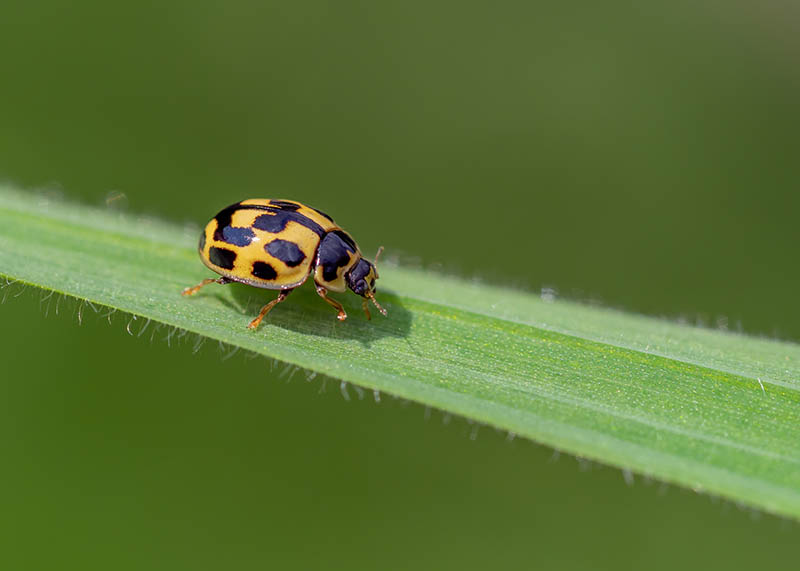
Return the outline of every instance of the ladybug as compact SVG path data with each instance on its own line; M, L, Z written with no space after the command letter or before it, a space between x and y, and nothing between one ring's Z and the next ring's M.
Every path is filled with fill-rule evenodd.
M348 316L340 303L328 297L328 291L343 292L348 288L364 298L362 306L367 318L371 318L367 301L372 302L383 315L387 313L375 299L375 281L379 276L375 265L364 258L352 237L335 223L331 217L321 211L296 201L267 199L247 199L224 208L211 219L200 236L198 251L203 264L223 277L205 279L197 285L183 289L182 295L192 295L207 284L214 283L223 284L238 282L261 288L280 290L279 296L262 307L257 317L248 324L248 328L255 329L274 306L281 302L313 273L318 295L338 312L337 317L341 322ZM377 263L382 247L376 256Z

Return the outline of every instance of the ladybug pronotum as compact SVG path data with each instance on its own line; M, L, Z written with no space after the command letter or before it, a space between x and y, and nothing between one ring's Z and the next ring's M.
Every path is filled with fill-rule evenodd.
M278 297L262 307L258 315L247 326L254 330L274 306L285 300L289 293L302 284L313 273L318 295L338 311L337 318L344 321L347 315L340 303L328 297L328 291L343 292L348 288L364 298L362 303L367 319L371 318L368 306L370 300L384 316L386 312L375 299L375 280L379 278L376 265L363 258L356 242L325 213L295 201L266 199L247 199L227 207L210 220L200 237L198 252L204 264L222 277L205 279L197 285L183 289L182 295L192 295L209 283L224 284L238 282L261 288L280 290Z

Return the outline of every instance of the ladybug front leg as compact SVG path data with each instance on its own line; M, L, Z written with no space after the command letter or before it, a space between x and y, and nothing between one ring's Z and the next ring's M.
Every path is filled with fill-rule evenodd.
M343 321L348 317L343 307L340 303L333 299L327 297L327 289L317 284L316 289L319 296L330 305L335 308L338 312L337 317L338 320Z
M285 300L288 295L294 288L281 290L279 296L261 308L259 315L250 322L247 327L250 329L256 329L263 319L274 306Z

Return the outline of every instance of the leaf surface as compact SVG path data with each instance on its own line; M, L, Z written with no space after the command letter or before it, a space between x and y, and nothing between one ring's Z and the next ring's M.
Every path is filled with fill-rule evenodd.
M134 334L152 320L368 388L407 398L521 435L564 451L793 517L800 517L800 345L699 328L565 301L551 301L525 292L460 280L433 272L393 265L382 265L378 297L390 314L365 321L356 295L339 295L350 316L343 324L307 283L274 309L256 332L245 325L277 293L236 284L208 286L191 299L180 296L181 289L211 275L196 256L197 227L187 228L155 220L67 203L0 187L0 274L12 279L136 315Z

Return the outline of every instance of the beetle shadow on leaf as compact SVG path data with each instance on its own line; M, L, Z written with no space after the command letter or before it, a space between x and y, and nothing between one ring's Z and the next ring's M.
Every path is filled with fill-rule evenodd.
M271 325L291 330L306 335L331 338L356 340L369 347L371 343L386 337L408 337L410 330L412 314L402 306L400 298L388 290L380 290L377 295L378 301L387 311L387 316L383 315L370 303L371 320L367 320L362 308L362 298L351 293L328 293L331 297L342 303L348 316L346 320L341 322L336 319L336 310L319 297L312 284L303 284L292 292L284 302L276 305L264 319L259 328ZM276 298L279 292L275 290L262 290L235 283L224 286L231 289L231 298L237 310L248 318L242 322L242 328L256 316L263 305Z

